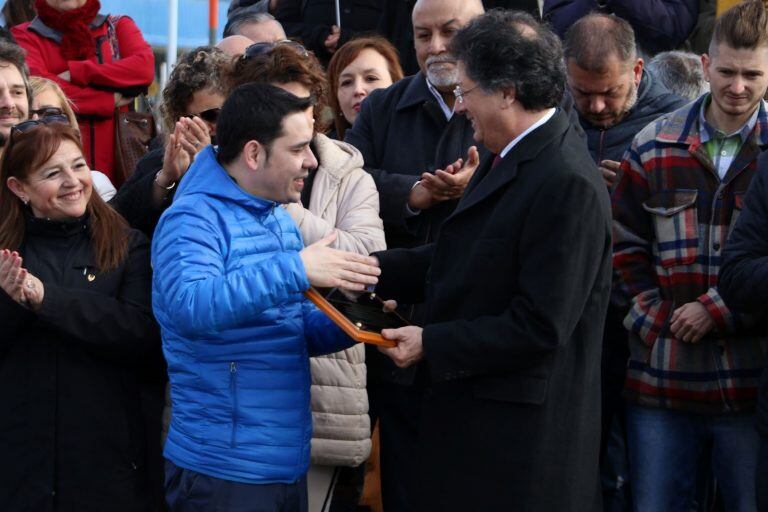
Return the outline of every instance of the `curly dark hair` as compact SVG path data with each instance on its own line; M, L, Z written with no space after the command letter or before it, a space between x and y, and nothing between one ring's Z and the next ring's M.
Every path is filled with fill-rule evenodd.
M228 92L245 83L283 84L293 82L301 83L309 89L315 104L314 112L316 132L325 133L331 124L326 113L328 105L328 81L322 66L313 53L302 51L292 44L277 44L267 52L250 57L245 54L238 57L233 61L225 78L225 82Z
M231 58L219 49L211 46L202 46L192 50L181 57L171 73L168 82L163 91L163 99L161 110L163 125L167 133L171 133L176 122L187 113L187 108L196 92L203 90L210 90L225 95L226 91L223 82L223 74L229 63Z
M526 110L535 111L557 106L562 98L565 86L565 68L561 42L554 33L526 12L494 9L472 20L455 35L449 46L449 51L464 65L465 73L487 93L506 88L513 88L517 99Z

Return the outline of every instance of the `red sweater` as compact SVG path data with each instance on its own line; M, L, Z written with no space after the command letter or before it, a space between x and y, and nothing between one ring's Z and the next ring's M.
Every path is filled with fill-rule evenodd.
M74 105L81 131L86 157L92 169L99 169L112 179L114 152L114 120L115 108L114 93L129 88L145 87L152 83L154 76L154 54L133 20L125 16L119 17L114 26L119 48L120 60L113 60L113 54L108 35L109 19L104 15L98 15L91 24L93 36L97 43L97 53L87 60L79 61L66 61L61 54L59 45L60 34L44 25L38 18L29 23L20 24L12 29L13 35L27 53L26 59L31 75L44 77L56 81ZM57 76L66 71L70 71L71 81L66 81Z

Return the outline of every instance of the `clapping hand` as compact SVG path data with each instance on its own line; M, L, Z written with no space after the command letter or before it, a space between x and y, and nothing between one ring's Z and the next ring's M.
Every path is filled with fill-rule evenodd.
M42 282L22 267L22 259L17 252L5 249L0 252L0 288L12 299L18 303L33 310L37 310L41 306L44 294L44 288Z
M479 153L476 146L469 147L466 161L460 158L453 163L432 173L426 172L422 174L420 182L412 190L409 199L409 207L416 209L426 209L439 202L460 198L479 165Z
M378 281L377 277L381 272L378 266L378 260L374 257L333 249L329 246L337 239L337 232L335 231L326 237L308 246L299 253L304 265L307 276L311 285L323 288L339 288L354 291L364 291L368 285L375 285Z

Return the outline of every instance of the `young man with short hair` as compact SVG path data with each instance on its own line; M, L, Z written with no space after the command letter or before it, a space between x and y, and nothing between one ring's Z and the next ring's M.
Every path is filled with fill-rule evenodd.
M756 169L756 160L761 148L768 146L768 114L762 99L768 87L768 15L762 1L749 0L726 12L716 23L709 53L702 58L705 74L711 85L711 93L649 125L637 135L622 164L623 176L614 193L614 263L632 298L632 307L623 324L630 332L630 356L625 387L631 478L635 510L662 511L685 509L693 493L700 454L711 444L713 471L728 511L755 511L754 473L759 439L754 428L754 412L758 386L768 342L749 330L756 320L731 308L719 294L717 276L724 246Z
M299 201L308 170L318 164L309 146L314 134L311 102L269 85L248 84L237 88L223 105L217 125L218 151L210 146L200 153L180 184L172 206L162 215L153 240L153 309L162 330L173 404L172 419L165 447L166 467L166 495L172 511L215 510L303 511L307 509L306 473L309 465L311 429L309 356L336 352L351 345L351 340L301 294L311 285L359 290L376 282L377 269L375 259L328 248L336 233L305 248L296 225L280 204Z

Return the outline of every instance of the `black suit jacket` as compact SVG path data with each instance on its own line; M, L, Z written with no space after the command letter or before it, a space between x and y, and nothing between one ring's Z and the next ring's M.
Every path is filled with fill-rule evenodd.
M377 290L380 296L408 301L425 300L424 361L429 380L422 409L420 487L422 494L419 510L477 510L588 511L599 509L598 462L600 431L600 357L602 332L611 283L611 219L608 193L582 141L562 110L526 137L494 168L486 157L453 214L444 222L436 243L410 250L395 250L378 253L383 272Z

